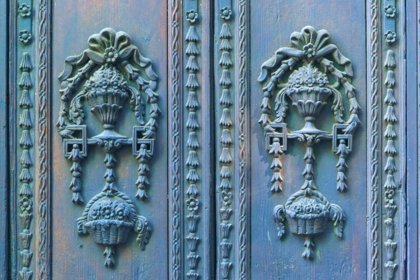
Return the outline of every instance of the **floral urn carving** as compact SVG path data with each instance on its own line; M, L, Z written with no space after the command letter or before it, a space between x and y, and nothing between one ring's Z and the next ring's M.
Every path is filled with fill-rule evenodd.
M305 120L305 127L300 131L307 133L316 133L317 131L314 124L316 118L327 104L327 99L331 96L332 91L328 86L328 79L326 75L322 73L315 67L311 64L308 64L294 71L289 78L285 94L293 101L292 105L296 107L299 113Z

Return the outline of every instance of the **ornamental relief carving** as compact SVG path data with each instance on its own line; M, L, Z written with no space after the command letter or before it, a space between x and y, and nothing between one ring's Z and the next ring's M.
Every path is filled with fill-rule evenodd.
M63 140L64 156L73 163L70 170L72 178L69 188L72 192L72 203L83 204L82 191L82 162L88 155L89 146L96 145L102 148L105 154L105 179L102 191L92 198L87 204L82 216L78 220L78 235L91 234L95 242L104 246L105 266L111 268L114 264L114 247L125 242L132 231L137 233L137 242L143 251L151 233L151 226L146 218L137 214L136 207L129 197L118 189L115 170L117 162L115 155L118 151L126 146L131 146L132 152L139 165L135 196L141 200L147 199L149 163L153 155L157 122L160 112L157 102L158 95L155 91L157 84L157 76L153 70L151 60L142 56L136 46L132 45L129 35L121 31L117 32L110 28L105 28L98 34L92 35L88 41L88 48L79 55L67 57L64 71L58 76L61 83L61 105L57 127ZM135 117L137 124L133 126L131 137L117 133L119 116L127 102ZM83 103L87 104L91 112L102 126L102 132L92 137L88 136L91 128L85 124L85 113Z
M348 188L345 173L347 167L346 158L352 149L352 135L359 123L358 112L360 108L355 95L355 89L351 83L353 73L351 61L342 54L335 45L330 43L329 33L325 30L317 31L314 27L306 26L299 32L295 32L291 35L290 46L278 49L273 57L262 64L261 73L258 80L263 85L263 99L261 104L262 112L259 122L264 129L267 151L272 157L271 169L274 171L271 180L271 192L281 192L283 179L281 175L282 165L281 159L287 149L288 140L296 140L304 144L306 148L304 158L305 166L302 174L304 181L299 190L288 198L285 205L277 205L274 209L274 220L277 227L278 237L281 238L285 232L286 220L292 233L305 238L303 257L309 259L313 257L313 237L324 232L327 222L332 221L335 233L338 237L342 238L345 219L344 211L340 206L330 203L327 199L318 189L315 183L315 176L313 168L315 161L315 148L317 143L324 140L331 140L333 151L338 157L336 190L343 192ZM331 132L323 131L316 127L315 122L326 105L331 105L332 114L335 120ZM292 131L287 128L287 115L290 105L294 106L305 123L301 129ZM348 119L344 120L345 104L348 104ZM343 102L345 97L349 99L347 103Z

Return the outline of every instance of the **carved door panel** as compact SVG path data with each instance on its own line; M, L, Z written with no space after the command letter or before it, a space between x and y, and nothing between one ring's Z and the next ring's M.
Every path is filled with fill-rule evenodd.
M16 70L16 88L11 90L17 110L12 112L11 125L18 124L14 132L19 142L11 156L12 162L17 161L17 178L12 177L17 215L13 217L12 244L12 266L11 277L23 279L47 278L60 279L166 279L168 272L167 260L168 244L168 207L167 198L168 176L168 162L167 117L168 111L167 78L167 38L166 3L143 1L125 5L112 2L26 1L11 2L12 15L17 19L17 39L12 69Z
M62 0L0 0L0 37L5 44L0 44L0 130L0 177L0 257L0 279L412 279L418 279L418 38L418 4L413 0L331 1L275 0L66 1Z
M413 19L412 10L414 2L401 1L265 1L237 1L216 1L214 61L215 85L214 104L215 108L216 186L216 199L218 234L217 277L224 279L417 279L417 267L410 260L417 261L417 231L412 227L418 213L408 205L415 205L411 199L406 200L406 192L418 193L406 179L407 168L413 168L414 161L407 162L408 150L415 148L417 136L408 136L416 130L411 108L413 93L406 91L415 79L413 74L406 80L407 69L413 69L416 58L412 48L415 43L403 25ZM406 49L411 49L409 63L404 60ZM411 225L407 232L408 219Z

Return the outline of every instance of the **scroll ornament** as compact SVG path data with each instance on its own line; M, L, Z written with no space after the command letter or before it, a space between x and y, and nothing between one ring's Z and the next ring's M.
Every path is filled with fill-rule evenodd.
M322 140L332 140L333 151L338 156L336 189L341 192L347 190L347 180L345 173L347 166L345 161L352 149L352 135L359 123L358 112L360 108L355 95L355 89L351 83L353 74L351 61L340 53L336 45L330 43L330 34L325 30L317 31L314 27L306 26L299 32L295 32L291 35L290 46L278 49L273 57L262 64L261 73L258 80L263 86L263 99L261 104L262 112L259 122L264 129L267 151L272 157L271 167L273 171L271 192L281 192L283 180L281 174L282 166L281 159L287 148L287 142L293 138L305 144L306 150L304 157L305 165L303 173L304 182L300 189L289 198L285 205L277 205L274 209L274 219L277 227L278 237L282 237L285 231L285 224L287 219L292 234L305 237L303 257L309 259L313 257L313 236L323 233L328 220L332 220L336 236L342 239L345 215L340 206L330 203L318 189L315 184L313 165L315 161L314 147ZM330 101L335 122L331 133L320 130L315 126L315 122L323 109ZM304 120L305 124L300 130L294 131L288 130L286 120L290 101ZM343 120L345 103L342 95L347 96L349 108L347 121ZM274 111L271 110L274 96Z
M159 96L155 91L157 84L157 76L153 70L151 61L141 55L137 47L132 45L130 37L124 31L117 32L110 28L105 28L98 34L92 35L88 41L88 48L79 55L67 57L65 69L59 77L61 84L61 104L57 126L63 140L65 157L72 161L70 189L73 193L72 200L73 204L83 204L82 191L82 162L88 155L88 146L97 145L105 151L105 182L102 191L88 202L82 217L78 219L78 231L80 235L88 234L92 235L96 243L106 246L105 253L105 267L114 266L114 247L126 241L130 231L137 232L137 241L143 251L151 233L151 226L145 217L137 215L133 202L123 193L118 190L115 171L116 160L115 153L126 145L131 145L133 157L139 162L136 197L142 200L147 199L146 190L148 184L149 162L153 154L157 122L160 112L157 102ZM116 131L120 114L128 100L137 123L132 129L132 138L122 135ZM103 131L96 136L88 137L90 127L85 124L85 113L84 108L87 104L90 111L102 125Z

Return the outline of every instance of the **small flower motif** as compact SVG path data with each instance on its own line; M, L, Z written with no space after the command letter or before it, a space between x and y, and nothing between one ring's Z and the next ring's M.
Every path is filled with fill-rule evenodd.
M314 207L314 212L318 214L321 213L322 210L320 205L318 204L317 203Z
M31 34L30 32L26 30L23 30L19 32L19 39L22 43L27 44L31 38Z
M195 23L195 22L198 18L198 13L194 10L193 9L186 12L186 18L189 23Z
M319 78L317 82L319 86L320 87L324 87L327 83L328 82L324 79L323 78Z
M199 201L196 199L192 197L188 199L186 203L187 203L188 210L191 212L194 212L198 210Z
M303 80L300 78L296 78L293 84L294 87L298 88L303 84Z
M312 87L314 85L315 79L311 78L313 77L308 77L307 81L306 79L306 84L310 87Z
M110 219L114 217L115 213L114 213L112 208L112 204L109 200L109 202L105 202L102 208L102 217L106 219Z
M223 191L222 191L221 195L222 201L224 204L225 205L230 205L232 202L232 194L231 192Z
M305 206L305 211L308 215L309 214L312 212L312 207L310 205L306 205L308 206Z
M394 6L390 5L389 5L385 7L385 15L389 18L394 18L396 13L396 8Z
M392 31L388 30L385 34L385 39L387 44L390 44L395 42L396 40L396 33Z
M313 58L316 54L316 49L312 43L309 43L303 47L304 53L305 56L309 59Z
M232 10L228 7L227 6L223 7L220 11L220 14L221 18L225 20L229 20L230 19L232 14Z
M32 207L32 201L26 197L24 197L20 200L19 205L20 203L20 208L23 213L27 213L26 214L30 212Z
M118 220L123 220L128 217L129 212L123 204L121 204L115 209L116 215Z
M19 13L21 17L27 17L31 15L31 8L28 4L24 3L20 5L18 9L18 13Z
M108 47L110 48L106 48L104 53L104 57L106 61L106 63L115 63L117 60L118 56L119 56L117 51L113 48L115 47Z
M99 218L100 214L100 209L101 211L100 207L96 207L94 208L93 208L90 214L90 215L93 220L97 220Z
M393 199L394 193L394 191L393 190L390 190L386 191L385 195L387 199Z

